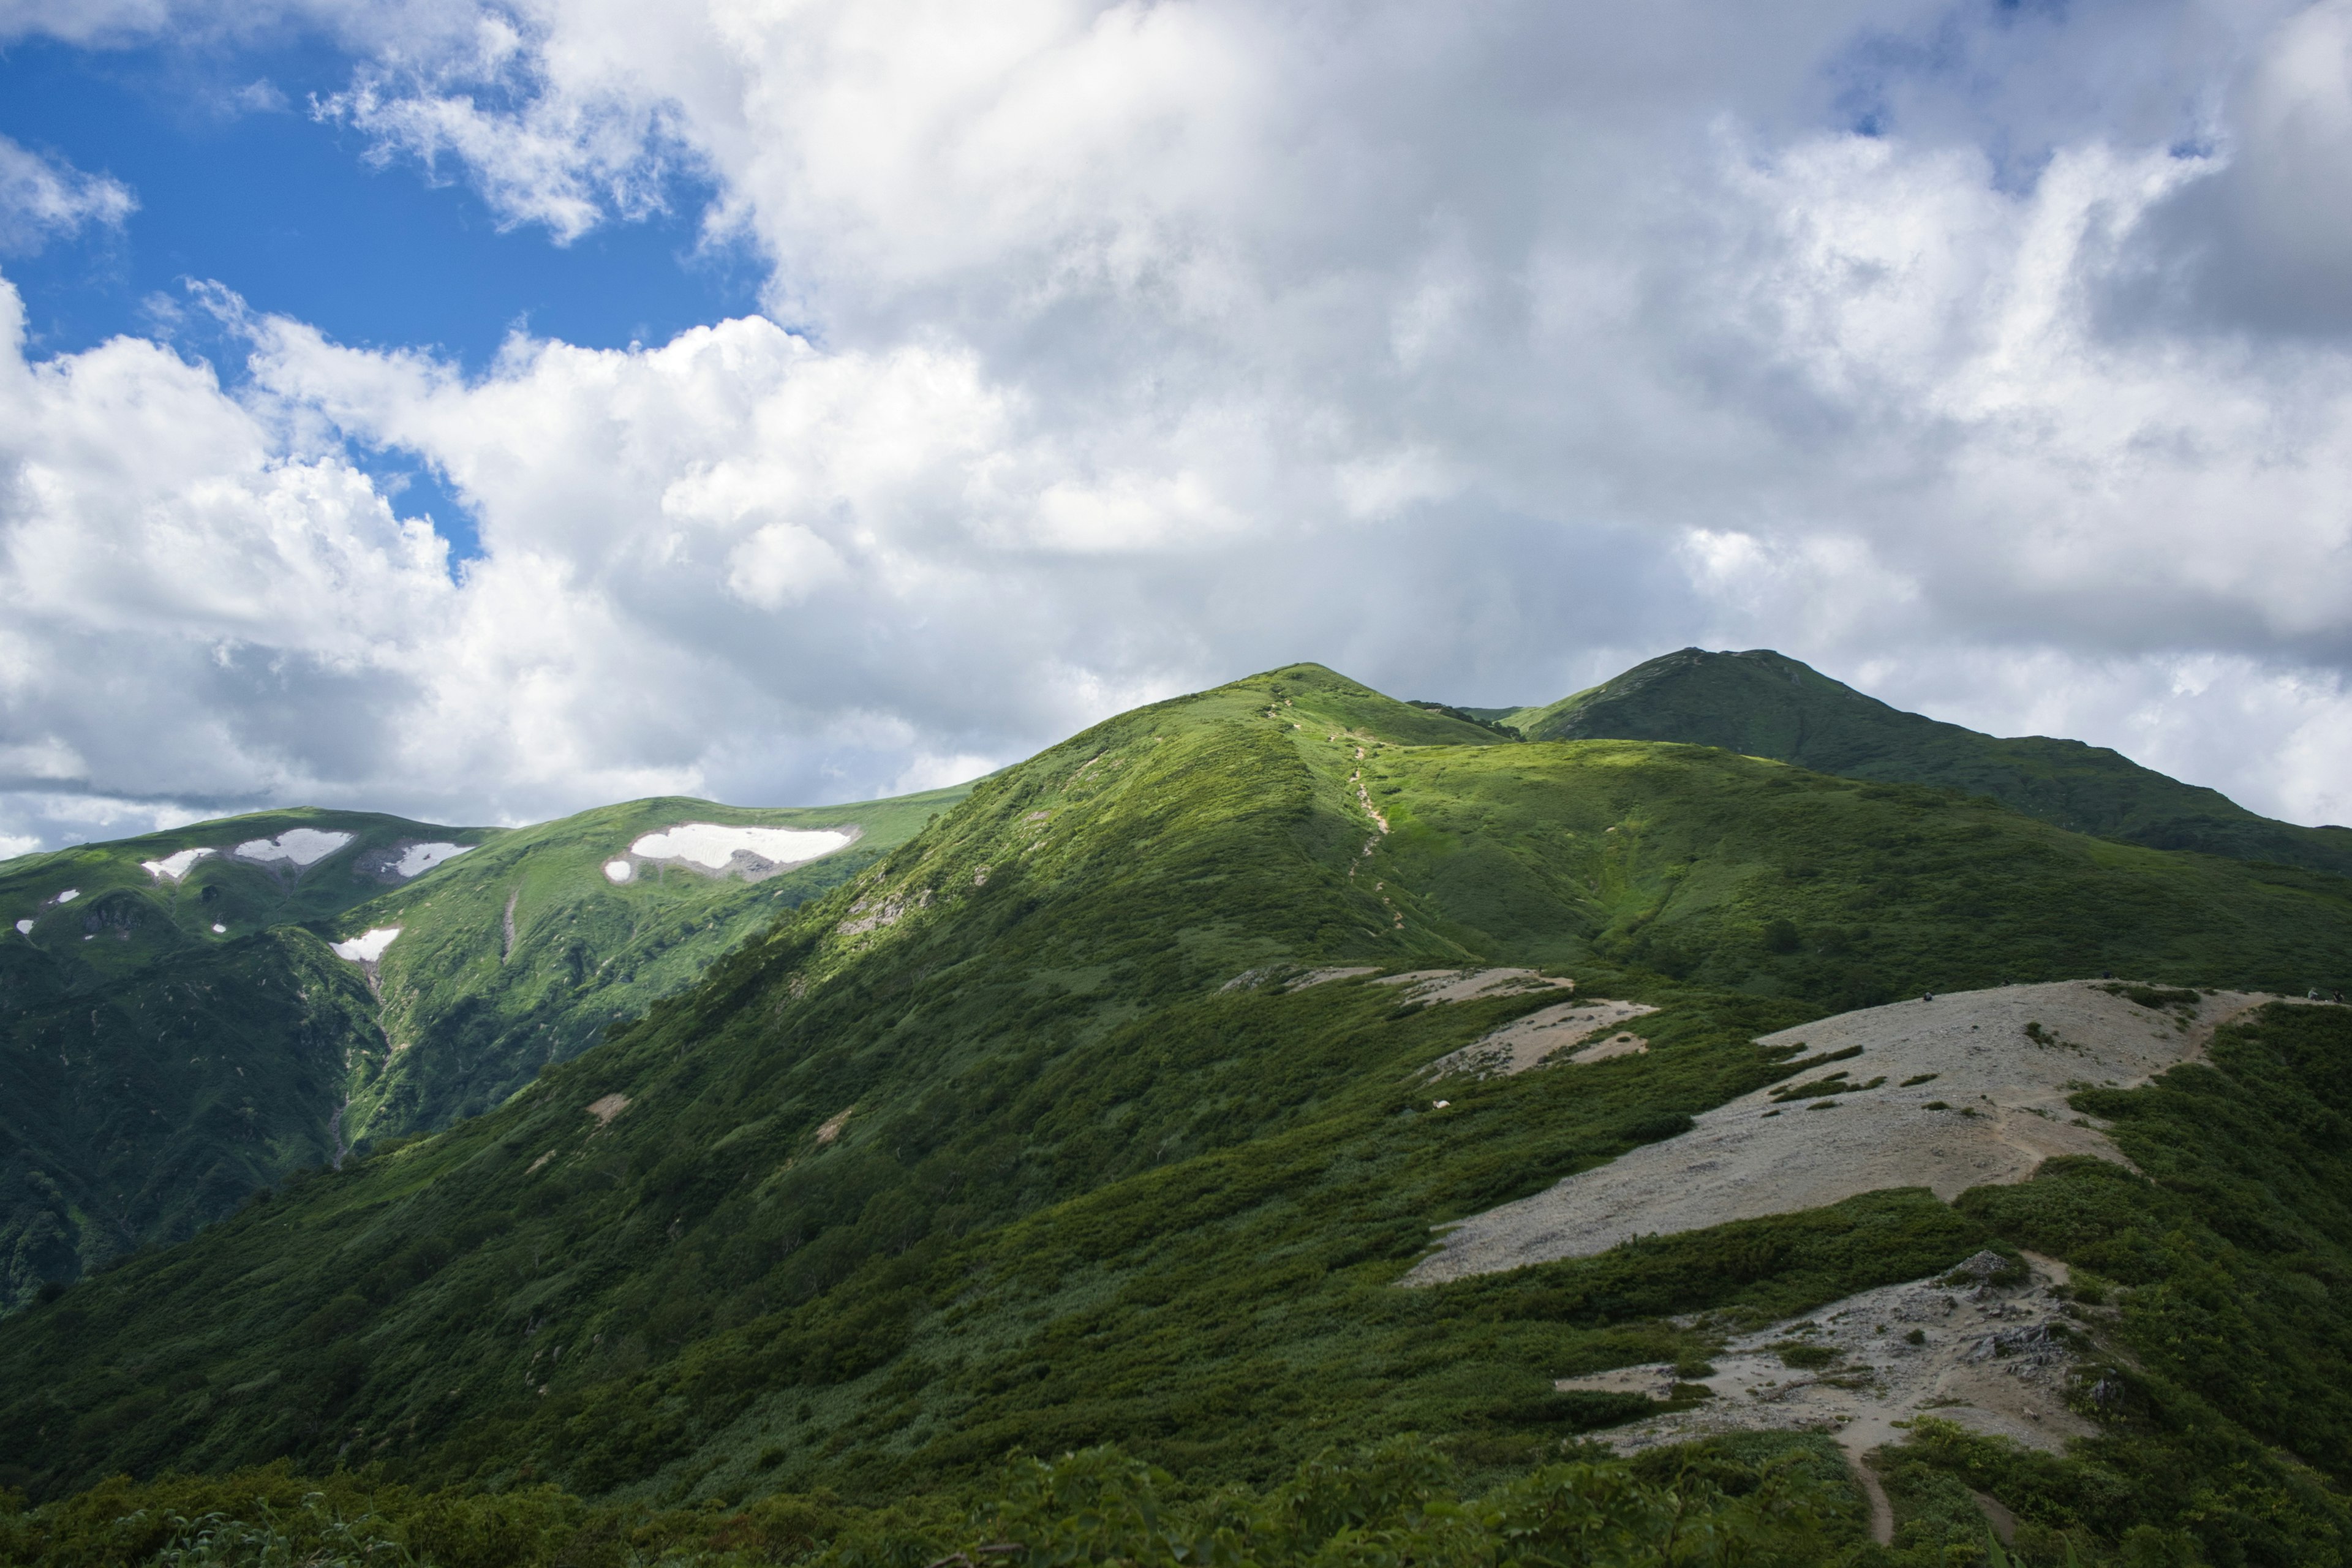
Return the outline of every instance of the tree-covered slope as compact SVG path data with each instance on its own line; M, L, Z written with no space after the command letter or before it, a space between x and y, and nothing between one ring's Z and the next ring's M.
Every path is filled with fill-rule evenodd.
M1687 648L1643 663L1600 686L1539 708L1468 710L1517 727L1531 741L1603 739L1664 741L1717 747L1855 778L1927 784L1983 795L2073 831L2147 845L2352 873L2352 830L2335 826L2309 828L2261 817L2212 790L2184 784L2104 748L2044 737L2000 739L1895 709L1769 649L1724 654Z
M398 882L397 856L415 843L479 844L495 831L445 828L373 814L298 810L257 814L0 863L0 1310L29 1300L37 1289L144 1244L180 1239L293 1168L332 1162L350 1063L374 1035L373 1003L357 968L336 959L307 926L330 922ZM321 836L281 858L268 847L302 833Z
M980 1473L1004 1452L1122 1441L1197 1484L1269 1478L1325 1446L1417 1430L1492 1472L1556 1453L1561 1437L1626 1415L1624 1398L1556 1394L1552 1379L1633 1362L1703 1358L1727 1321L1759 1321L1950 1265L2009 1223L1908 1190L1421 1291L1393 1288L1436 1226L1679 1131L1688 1117L1793 1070L1753 1039L1865 994L2113 967L2179 984L2306 984L2352 943L2352 900L2342 879L2108 843L1948 794L1829 777L1721 751L1620 742L1527 746L1302 666L1118 717L994 778L841 887L790 911L688 989L486 1114L300 1182L176 1248L142 1256L0 1327L1 1479L52 1494L119 1469L374 1463L413 1482L552 1480L593 1495L682 1500L832 1485L883 1499ZM1543 964L1592 993L1651 1002L1647 1053L1426 1092L1417 1070L1557 992L1417 1006L1364 975L1294 987L1314 966L1472 964ZM2306 1508L2263 1446L2298 1440L2294 1404L2229 1407L2203 1429L2245 1499ZM2333 1137L2315 1110L2271 1133ZM2282 1269L2305 1242L2273 1226ZM2142 1354L2166 1377L2162 1333Z
M612 1023L689 984L716 958L787 908L853 875L962 794L955 790L846 808L749 810L678 798L635 802L522 830L452 829L367 814L305 810L261 814L21 858L0 868L0 1310L137 1246L180 1239L294 1169L337 1164L361 1141L432 1128L499 1102L543 1064L583 1050ZM618 886L601 870L643 836L688 823L856 830L858 838L840 852L752 882L679 863L647 862ZM336 939L396 926L401 931L372 968L333 953ZM302 858L269 858L289 832L321 836L294 842Z

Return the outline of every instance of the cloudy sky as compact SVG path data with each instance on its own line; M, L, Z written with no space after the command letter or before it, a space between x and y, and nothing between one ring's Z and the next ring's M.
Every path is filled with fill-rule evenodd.
M1776 647L1897 703L2000 732L2078 735L2298 822L2352 820L2352 5L2151 0L1459 5L993 0L0 0L0 853L286 802L370 806L451 822L522 822L655 791L807 805L969 778L1127 705L1307 658L1402 695L1489 705L1547 700L1674 647Z

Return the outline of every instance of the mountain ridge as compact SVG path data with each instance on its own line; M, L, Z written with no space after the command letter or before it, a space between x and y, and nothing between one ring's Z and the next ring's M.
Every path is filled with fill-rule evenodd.
M859 871L793 909L604 1042L447 1130L310 1176L166 1251L143 1253L0 1325L0 1480L53 1496L115 1470L376 1464L413 1484L517 1488L546 1480L646 1506L850 1487L877 1499L927 1495L1014 1450L1063 1451L1116 1439L1188 1479L1258 1484L1334 1439L1422 1433L1501 1475L1654 1405L1559 1383L1636 1363L1697 1366L1735 1327L1919 1279L2021 1236L2130 1281L2153 1336L2102 1373L2154 1390L2116 1431L2110 1463L2136 1479L2187 1463L2174 1386L2195 1387L2199 1440L2242 1465L2242 1511L2312 1505L2260 1443L2290 1446L2333 1477L2352 1471L2322 1371L2281 1404L2214 1382L2179 1352L2168 1280L2248 1270L2249 1303L2298 1300L2282 1259L2338 1256L2346 1242L2328 1213L2230 1194L2265 1216L2234 1253L2097 1251L2152 1217L2065 1229L2085 1205L2101 1215L2173 1215L2195 1184L2130 1188L2080 1172L1946 1202L1916 1188L1399 1291L1433 1230L1679 1135L1696 1117L1815 1066L1756 1041L1863 1000L2105 968L2183 986L2299 989L2332 977L2352 934L2343 879L2073 835L2000 805L1921 787L1816 773L1719 749L1625 741L1525 744L1300 665L1109 719L992 777ZM2216 1037L2226 1115L2188 1123L2331 1171L2334 1008ZM1558 1004L1559 985L1470 990L1459 1001L1381 981L1511 965L1639 1013L1643 1047L1585 1063L1433 1086L1422 1075L1496 1031ZM2097 1100L2143 1168L2174 1168L2133 1140L2138 1109L2187 1092L2165 1083ZM2336 1318L2247 1320L2263 1341L2310 1361Z
M2352 875L2352 829L2333 826L2311 828L2263 817L2209 788L2182 784L2105 748L2041 736L1997 738L1894 708L1771 649L1714 653L1691 647L1648 660L1601 684L1544 705L1511 710L1465 710L1514 726L1530 740L1647 740L1716 746L1848 777L1925 784L1983 795L2070 830L2168 849L2186 849L2249 860L2267 860Z

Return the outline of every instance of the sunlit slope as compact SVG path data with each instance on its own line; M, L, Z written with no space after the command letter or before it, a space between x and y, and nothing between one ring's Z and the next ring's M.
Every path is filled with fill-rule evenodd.
M1832 777L1710 747L1588 741L1477 750L1370 748L1364 781L1392 827L1375 857L1402 912L1465 948L1502 961L1570 963L1594 957L1706 985L1801 997L1824 1006L1864 1006L1912 993L2124 972L2294 993L2352 979L2352 885L2326 873L2151 849L2066 832L1991 803L1940 790Z
M372 1001L355 971L295 922L331 920L399 882L400 859L417 845L468 846L497 837L492 830L448 828L372 814L292 809L248 816L12 860L0 867L0 1307L26 1301L44 1280L66 1279L142 1243L177 1239L289 1170L333 1159L348 1066L374 1033Z
M779 1484L930 1485L1020 1445L1049 1450L1116 1437L1207 1479L1258 1473L1333 1441L1401 1429L1475 1435L1500 1456L1528 1455L1609 1412L1549 1392L1550 1377L1706 1349L1659 1315L1709 1308L1786 1311L1948 1265L1986 1239L1980 1226L1924 1194L1890 1194L1506 1281L1391 1291L1435 1224L1507 1201L1648 1142L1790 1069L1752 1039L1825 1010L1817 991L1937 984L1953 966L2014 963L2021 979L2076 962L2082 941L2129 973L2252 985L2345 950L2352 921L2336 879L2082 839L2013 813L1684 746L1515 744L1304 665L1118 717L975 787L968 799L626 1027L481 1117L306 1181L168 1253L137 1258L0 1330L0 1480L52 1490L123 1468L381 1461L412 1478L551 1478L586 1490L732 1496ZM1362 977L1286 990L1310 965L1419 966L1571 963L1582 993L1649 1001L1648 1053L1429 1093L1414 1073L1551 994L1421 1006ZM1866 924L1832 973L1775 946L1776 921L1811 934ZM1671 938L1691 968L1794 996L1707 988L1654 967Z
M1895 709L1769 649L1722 654L1688 648L1645 662L1600 686L1544 707L1476 712L1519 728L1531 741L1613 739L1675 742L1718 747L1850 777L1933 785L1981 795L2071 830L2147 845L2352 873L2352 829L2309 828L2261 817L2212 790L2185 784L2101 747L2046 737L1997 738Z
M386 1136L436 1127L497 1104L550 1061L564 1059L593 1043L604 1028L691 983L711 961L787 910L853 877L966 795L963 786L895 799L823 808L738 808L687 798L655 798L604 807L505 835L492 845L344 916L340 930L400 929L377 964L381 1032L391 1051L353 1087L353 1133ZM635 861L629 847L644 837L688 824L833 830L853 838L845 847L754 880L688 861ZM633 868L617 885L604 869L615 862Z

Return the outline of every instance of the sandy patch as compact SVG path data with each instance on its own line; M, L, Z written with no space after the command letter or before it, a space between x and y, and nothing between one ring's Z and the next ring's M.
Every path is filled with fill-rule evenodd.
M1957 1272L1862 1292L1796 1319L1730 1341L1711 1360L1713 1373L1687 1381L1709 1389L1712 1399L1595 1435L1624 1454L1728 1432L1808 1429L1832 1432L1872 1497L1878 1540L1891 1540L1892 1516L1863 1456L1902 1436L1903 1426L1924 1415L2052 1453L2096 1428L2066 1406L2063 1395L2077 1363L2080 1325L2069 1320L2051 1288L2063 1283L2063 1267L2030 1255L2027 1279L2004 1286L1987 1282L1999 1258L1981 1253ZM1678 1382L1672 1365L1660 1363L1557 1381L1558 1389L1645 1394L1664 1401ZM1801 1345L1801 1360L1828 1356L1824 1365L1791 1368L1779 1352Z
M1925 1184L1947 1201L1972 1185L2022 1181L2046 1158L2071 1153L2121 1160L2110 1140L2065 1104L2077 1087L2137 1084L2197 1054L2218 1025L2270 998L2226 992L2176 1011L2147 1008L2088 982L2065 982L1939 995L1829 1017L1759 1041L1766 1047L1804 1045L1808 1059L1853 1051L1699 1116L1693 1130L1463 1222L1404 1280L1415 1285L1601 1252L1638 1234L1669 1234L1744 1219L1823 1206L1868 1191Z
M1466 1073L1482 1077L1512 1075L1530 1069L1601 1034L1610 1037L1575 1052L1568 1060L1584 1063L1647 1051L1647 1041L1619 1027L1629 1020L1657 1011L1649 1005L1597 998L1552 1005L1515 1021L1433 1063L1424 1072L1431 1078Z
M158 860L142 861L142 868L158 881L177 881L184 878L197 860L218 852L212 847L201 847L180 851Z
M821 1145L830 1144L837 1140L854 1110L854 1107L841 1110L818 1127L814 1135L816 1142Z
M629 853L639 859L679 863L714 873L732 873L753 882L837 852L862 837L862 829L854 826L839 829L814 830L689 823L640 837L630 846Z
M1426 970L1383 977L1375 984L1409 987L1402 1000L1432 1004L1462 1002L1551 989L1573 992L1573 980L1548 978L1528 968L1493 968L1481 970Z
M1377 965L1340 965L1314 969L1289 982L1282 988L1286 994L1328 983L1377 973Z
M602 1126L608 1126L631 1102L627 1096L616 1092L603 1097L583 1107L584 1113L595 1118Z
M393 941L400 934L401 928L374 928L355 938L331 944L331 951L345 960L364 964L375 964Z
M235 858L258 864L288 863L304 870L352 842L353 834L297 827L273 839L259 839L240 843L231 852Z
M903 895L894 898L877 892L852 904L849 917L837 924L836 931L844 935L855 935L890 927L908 914L927 908L931 900L931 889L926 888L917 891L911 898Z

